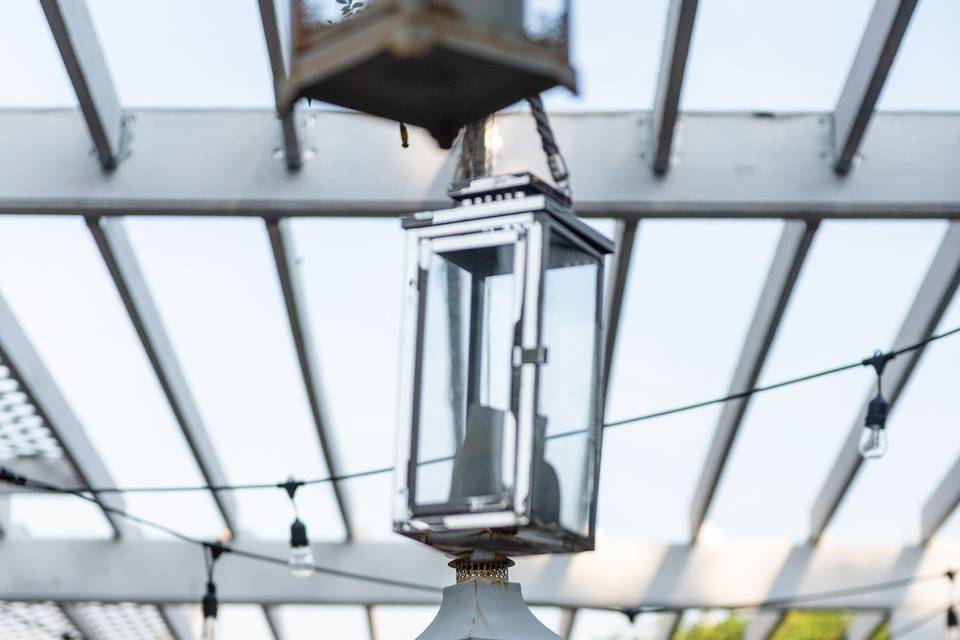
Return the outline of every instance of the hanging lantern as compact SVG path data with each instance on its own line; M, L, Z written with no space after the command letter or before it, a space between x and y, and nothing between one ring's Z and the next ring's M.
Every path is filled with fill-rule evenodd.
M298 97L310 98L428 129L442 147L449 149L462 126L560 84L575 91L575 77L568 58L569 0L293 0L292 46L289 78L283 82L278 93L281 109L291 109Z
M460 205L449 210L416 214L403 220L408 236L404 341L396 485L395 530L452 554L478 550L502 556L588 550L593 547L601 436L601 328L604 255L613 252L612 242L574 216L564 195L527 173L483 178L453 186L451 195Z

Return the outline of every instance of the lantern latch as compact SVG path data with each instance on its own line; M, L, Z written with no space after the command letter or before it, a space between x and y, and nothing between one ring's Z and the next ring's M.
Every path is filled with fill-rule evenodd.
M524 348L517 346L514 350L513 356L514 366L520 366L524 364L533 364L542 365L547 363L547 358L548 352L546 346L539 346L535 348Z

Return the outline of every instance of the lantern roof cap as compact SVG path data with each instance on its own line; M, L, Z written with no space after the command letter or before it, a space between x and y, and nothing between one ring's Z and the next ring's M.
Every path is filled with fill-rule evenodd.
M449 194L459 205L445 210L418 212L402 218L403 229L428 227L459 222L470 219L488 218L527 212L535 212L547 214L603 255L614 252L614 242L577 217L571 208L569 198L559 190L529 172L522 172L484 177L453 183L448 190Z

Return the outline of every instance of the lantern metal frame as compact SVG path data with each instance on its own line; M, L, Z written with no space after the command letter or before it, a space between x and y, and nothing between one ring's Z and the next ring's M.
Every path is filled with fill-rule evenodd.
M406 290L401 358L401 374L395 478L394 530L451 553L479 549L512 555L593 550L602 440L603 397L601 391L603 329L604 255L613 252L613 242L574 216L564 195L528 173L484 178L455 186L450 193L462 205L445 211L417 213L403 220L408 237L405 277ZM418 446L421 434L420 398L424 387L422 378L429 261L434 253L513 245L514 307L519 330L514 332L509 418L505 420L500 469L503 492L497 500L485 501L470 499L427 504L417 504ZM549 261L550 241L555 234L593 260L597 266L595 292L596 298L590 423L586 428L589 450L589 513L585 535L538 520L532 502L536 450L535 435L541 380L541 366L546 363L546 351L541 341L543 327L544 275Z

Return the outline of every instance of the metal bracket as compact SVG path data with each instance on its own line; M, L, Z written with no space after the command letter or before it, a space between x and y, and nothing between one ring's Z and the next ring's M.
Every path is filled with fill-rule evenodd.
M513 358L513 362L514 366L520 366L524 364L533 364L542 365L547 363L548 349L544 346L540 346L528 349L517 346L518 347L514 347Z
M124 114L121 119L119 144L115 157L105 158L96 146L91 149L91 153L96 157L106 171L112 171L118 167L120 163L132 155L131 145L133 138L133 123L136 119L133 114Z

